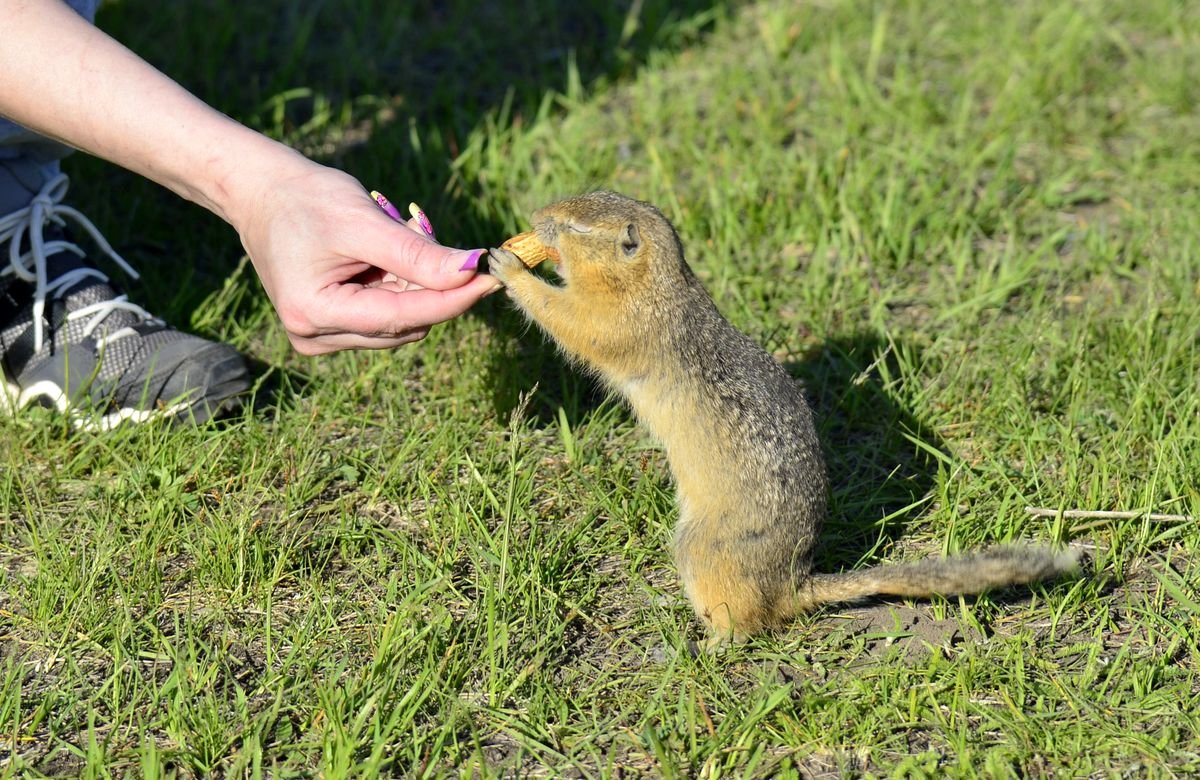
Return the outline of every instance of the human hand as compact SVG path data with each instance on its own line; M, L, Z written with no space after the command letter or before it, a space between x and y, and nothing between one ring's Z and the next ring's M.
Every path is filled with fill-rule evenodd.
M0 93L0 116L126 167L211 210L235 227L296 349L308 355L341 349L391 347L424 337L432 325L460 314L500 283L472 271L478 254L444 248L386 217L352 177L321 165L217 112L84 19L63 2L0 0L0 16L6 23L0 39L0 70L5 80Z
M300 169L282 180L274 181L231 218L294 347L303 354L314 355L343 349L393 347L424 338L431 326L459 315L487 294L501 287L495 279L475 272L482 250L469 251L442 247L412 223L407 227L386 216L355 179L340 171L303 160Z

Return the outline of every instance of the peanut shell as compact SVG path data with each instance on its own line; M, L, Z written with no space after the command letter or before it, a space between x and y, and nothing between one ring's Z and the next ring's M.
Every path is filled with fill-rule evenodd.
M532 268L546 260L558 261L559 257L557 250L542 243L534 231L528 231L512 237L501 244L501 248L513 252L527 267Z

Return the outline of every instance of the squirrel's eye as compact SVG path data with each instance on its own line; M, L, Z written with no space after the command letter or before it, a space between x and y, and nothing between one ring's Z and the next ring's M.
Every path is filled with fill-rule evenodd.
M640 235L636 225L629 223L625 227L621 234L620 241L620 246L622 251L626 257L631 257L636 254L641 244Z

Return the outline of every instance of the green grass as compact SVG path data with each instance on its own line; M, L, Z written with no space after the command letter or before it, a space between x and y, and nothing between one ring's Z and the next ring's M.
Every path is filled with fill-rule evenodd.
M572 370L496 296L408 349L307 359L292 353L229 228L134 176L89 159L72 159L73 199L145 274L132 295L192 331L233 342L260 365L257 403L237 418L194 430L154 425L107 434L75 433L47 412L0 424L0 771L5 776L666 776L1184 776L1200 772L1200 533L1195 522L1032 518L1024 506L1200 514L1200 16L1172 1L746 3L542 3L157 3L123 0L104 9L104 26L222 110L429 212L443 240L462 246L493 246L551 199L605 185L657 203L677 224L694 266L731 320L766 345L810 386L833 479L832 510L817 563L829 571L1020 538L1080 543L1091 552L1087 577L977 598L830 608L717 658L687 655L700 630L681 596L667 547L675 509L663 458L625 410Z

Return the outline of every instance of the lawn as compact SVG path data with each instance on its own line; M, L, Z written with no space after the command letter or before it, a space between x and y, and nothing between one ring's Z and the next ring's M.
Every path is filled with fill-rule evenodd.
M116 777L499 776L660 777L1180 777L1200 772L1200 26L1191 4L1164 0L813 2L433 3L119 0L101 10L101 25L218 108L404 202L421 202L445 243L487 247L526 227L530 211L559 197L605 186L658 204L678 228L692 264L728 318L767 347L809 387L832 479L831 510L816 565L832 571L1015 540L1078 544L1088 555L1083 576L976 597L839 605L717 656L688 654L701 631L681 593L667 547L675 513L665 459L624 408L571 367L497 295L404 350L305 358L293 353L231 230L206 213L115 167L76 156L71 199L144 274L131 297L189 330L233 343L254 361L259 383L242 413L195 429L154 424L105 434L74 431L48 411L0 421L0 776ZM1131 515L1066 517L1057 510L1120 511Z

